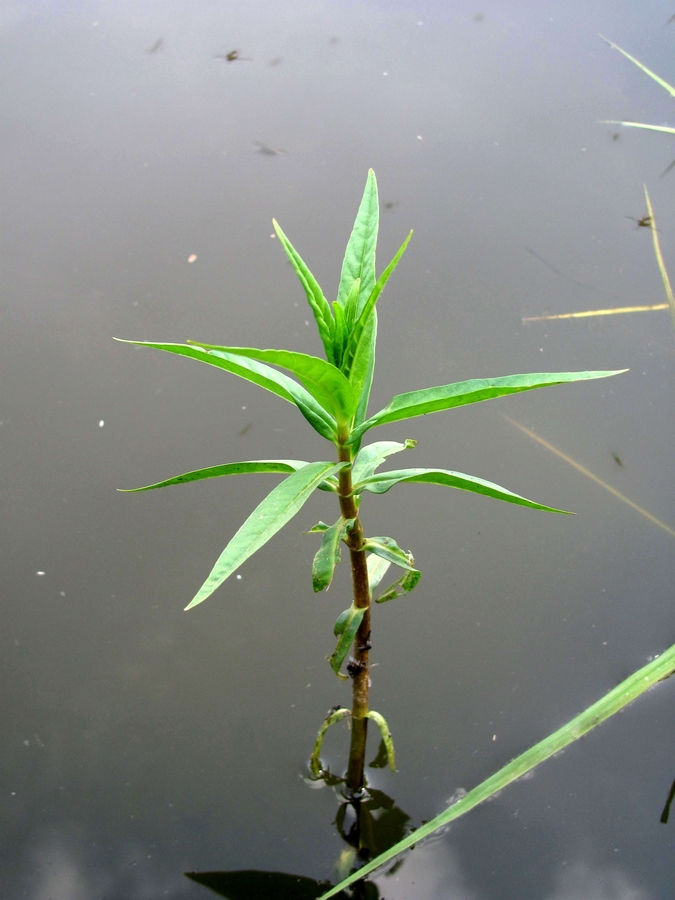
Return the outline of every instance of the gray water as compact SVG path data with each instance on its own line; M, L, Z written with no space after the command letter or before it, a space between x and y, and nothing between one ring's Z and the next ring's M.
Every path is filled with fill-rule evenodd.
M2 897L36 900L198 900L214 894L184 876L193 871L275 870L329 882L345 845L333 824L340 798L330 787L312 791L303 776L317 729L328 708L349 698L323 658L332 651L332 624L349 600L345 571L326 595L313 596L309 571L317 539L300 532L337 512L329 494L316 495L293 521L198 610L182 612L230 536L278 479L260 476L203 483L135 496L115 493L205 465L250 458L325 458L330 449L288 404L223 372L111 339L185 340L320 352L309 309L270 225L275 216L329 293L336 291L342 254L370 166L377 172L382 205L379 260L387 262L411 227L415 236L382 301L373 412L401 390L516 372L631 368L613 380L559 387L380 429L377 438L419 439L403 465L434 465L475 474L578 516L552 516L453 491L409 485L363 503L365 527L413 550L424 577L413 596L374 610L372 704L386 716L396 741L398 774L370 770L371 779L416 826L563 723L675 640L673 593L675 335L668 311L522 324L523 317L664 302L649 231L630 221L646 214L642 184L650 188L666 262L675 273L675 172L659 178L675 155L670 136L598 124L604 118L675 125L674 100L597 36L604 33L673 84L674 8L665 2L280 2L8 1L1 5L3 336L0 423L2 450ZM671 896L675 825L658 822L675 773L674 684L668 681L523 781L409 854L395 873L374 879L386 900L657 900ZM666 525L654 523L515 427L504 416L528 428ZM341 725L327 739L325 756L337 772L344 764L348 735Z

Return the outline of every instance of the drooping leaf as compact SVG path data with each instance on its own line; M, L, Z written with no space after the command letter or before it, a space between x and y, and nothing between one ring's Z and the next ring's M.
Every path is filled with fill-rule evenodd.
M375 603L383 603L397 598L412 591L417 585L421 578L421 574L419 570L414 569L404 572L400 578L386 589L380 596L375 599Z
M258 460L252 461L238 462L203 468L196 470L153 484L133 489L118 489L119 492L139 492L216 477L254 473L288 473L296 471L309 464L307 462L295 460Z
M472 492L526 507L557 513L573 515L571 512L543 505L527 499L491 482L469 475L441 469L414 468L376 474L354 486L354 492L366 490L376 493L385 493L397 483L416 482L442 485Z
M365 715L376 723L380 731L381 736L386 748L390 770L396 772L395 761L395 757L393 741L389 728L383 716L374 710L371 710Z
M388 423L394 422L525 391L566 383L609 377L627 371L623 370L556 373L535 373L484 379L477 379L419 390L398 395L393 398L388 405L355 429L350 439L350 443L354 443L370 428Z
M367 324L375 309L375 305L381 293L403 254L413 234L411 230L392 260L382 273L370 294L358 318L350 329L349 341L346 354L343 360L342 369L351 381L351 371L354 360L359 351L362 342L367 344L367 335L365 331Z
M328 589L332 581L336 565L340 562L340 544L348 530L354 525L354 519L347 520L341 517L336 523L325 530L321 545L313 560L312 572L313 588L314 592L320 592Z
M393 538L384 536L367 538L363 546L363 549L391 562L400 567L409 570L414 570L414 559L411 553L401 549Z
M259 549L295 515L322 481L342 468L345 463L315 462L307 465L287 477L260 503L235 534L221 554L213 569L203 585L186 609L190 609L207 599L241 564Z
M338 638L338 642L334 651L329 660L331 667L340 678L347 678L339 672L342 664L349 651L365 613L365 609L353 605L337 618L334 628L334 633Z
M404 443L389 441L380 441L363 447L358 453L353 463L352 472L353 483L357 483L373 474L378 467L392 454L408 449L413 449L417 444L416 440L407 439Z
M296 405L305 418L319 434L331 441L335 441L337 430L335 420L312 396L306 389L283 373L252 359L225 353L210 352L193 345L122 340L114 339L124 343L154 348L203 362L234 374L271 392Z
M350 710L346 708L340 708L331 710L322 724L319 730L312 755L310 759L310 769L315 777L320 777L322 770L320 759L320 755L323 739L326 732L329 727L346 717L350 715Z
M369 587L371 594L376 590L390 566L392 562L374 554L370 554L367 559L367 563L369 583Z
M336 366L321 358L293 351L236 347L224 347L195 342L210 353L224 353L272 364L291 371L302 383L307 390L322 407L340 423L347 423L355 411L357 399L349 382Z
M650 688L675 673L675 644L657 658L634 673L561 728L514 759L437 816L424 824L402 840L367 863L324 894L318 900L328 900L355 882L365 877L436 831L468 812L571 744L625 707Z
M281 243L304 289L309 303L314 315L317 326L327 357L330 362L336 362L332 357L333 334L334 324L329 304L325 298L320 286L275 219L273 219L273 225Z
M359 315L376 282L375 259L379 217L378 195L375 175L372 169L368 173L365 189L344 257L337 299L341 305L345 305L354 281L359 278L361 283L355 317Z

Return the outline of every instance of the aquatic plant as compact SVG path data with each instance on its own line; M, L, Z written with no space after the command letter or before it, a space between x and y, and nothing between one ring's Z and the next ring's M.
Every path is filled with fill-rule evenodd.
M328 662L339 679L352 680L352 706L332 709L320 729L310 763L314 777L322 777L320 755L323 736L331 725L344 718L351 717L351 740L345 785L355 795L362 791L368 720L372 720L379 729L390 767L395 769L394 746L385 718L369 706L371 629L371 603L382 604L411 593L421 578L412 555L389 536L368 536L361 515L362 499L368 494L383 494L398 485L416 483L456 488L536 510L558 513L567 512L535 502L484 479L442 468L411 468L377 471L390 456L414 448L416 441L380 441L363 445L364 436L375 427L538 388L614 375L615 371L544 373L477 379L416 390L394 396L387 405L370 417L367 410L374 370L377 323L376 304L411 239L412 231L378 278L375 263L379 210L376 178L371 169L343 262L337 297L331 305L309 269L275 220L274 228L307 296L325 353L325 359L295 351L219 345L193 341L182 344L139 341L128 342L195 359L252 382L295 405L314 430L335 447L335 459L312 462L297 460L249 460L203 468L134 490L143 491L205 479L249 473L281 473L287 476L255 509L226 546L209 575L186 609L199 605L291 519L317 488L336 497L340 516L330 525L320 521L309 531L322 537L311 569L314 592L328 590L344 544L349 550L354 598L334 624L336 644ZM382 591L379 586L392 563L402 571L399 577Z

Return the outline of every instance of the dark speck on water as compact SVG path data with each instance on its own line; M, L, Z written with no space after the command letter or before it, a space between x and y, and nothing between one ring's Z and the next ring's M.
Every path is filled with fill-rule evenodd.
M147 51L148 54L154 54L160 50L164 45L164 40L160 37Z

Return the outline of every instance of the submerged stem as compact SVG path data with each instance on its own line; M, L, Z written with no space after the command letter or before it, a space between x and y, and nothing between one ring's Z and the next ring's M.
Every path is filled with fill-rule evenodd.
M369 702L369 691L370 610L371 600L367 564L367 554L363 548L364 536L357 505L352 492L352 480L351 467L339 471L339 487L338 492L343 519L354 519L354 524L346 538L350 553L353 589L354 606L366 610L355 638L352 657L348 667L352 681L352 730L346 784L348 789L356 794L363 790ZM342 436L338 447L339 461L352 462L352 450L344 444L348 435Z

